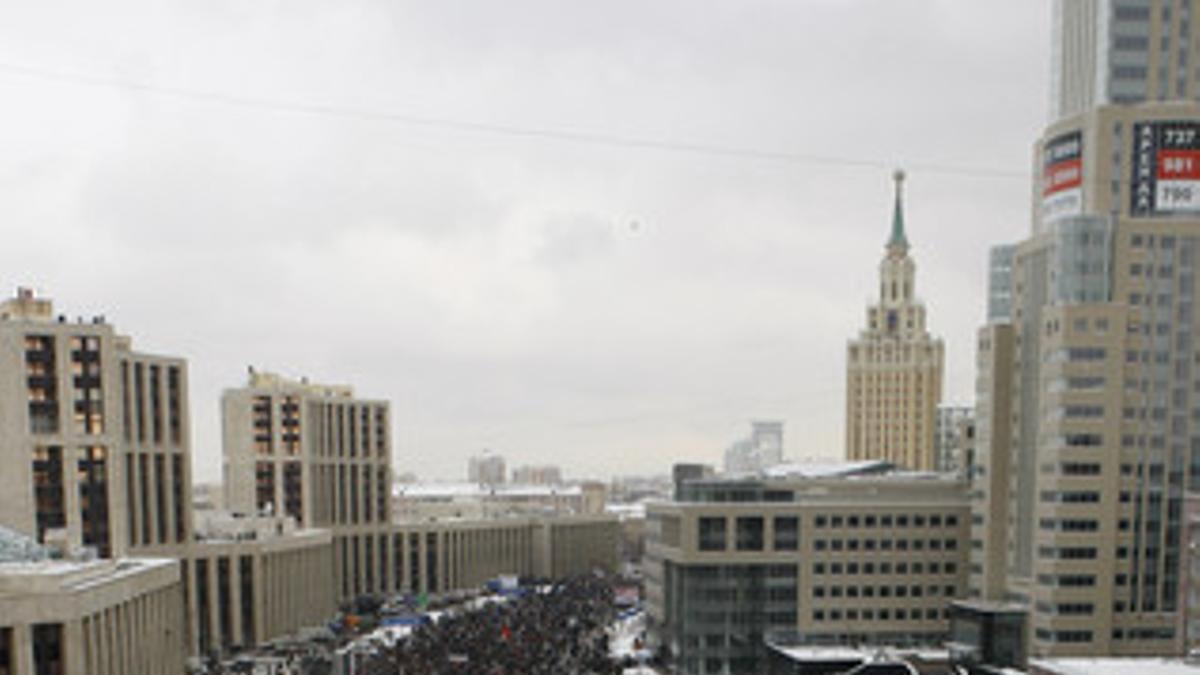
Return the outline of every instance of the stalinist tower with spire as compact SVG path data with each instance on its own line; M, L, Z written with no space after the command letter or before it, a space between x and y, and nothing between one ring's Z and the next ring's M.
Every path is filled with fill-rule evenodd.
M846 391L846 455L849 460L886 460L911 470L933 470L937 468L934 446L934 431L936 410L941 398L944 356L943 342L927 332L925 307L915 295L915 263L910 256L903 211L903 191L904 171L894 173L895 200L891 231L879 269L880 276L878 300L867 308L866 327L848 344Z

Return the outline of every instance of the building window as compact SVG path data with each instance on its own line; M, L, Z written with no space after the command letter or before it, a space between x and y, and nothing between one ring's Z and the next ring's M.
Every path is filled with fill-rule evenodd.
M776 516L774 519L774 546L775 550L784 551L794 551L798 549L799 537L799 518L794 516Z
M722 551L726 549L726 519L722 517L699 517L698 522L698 546L700 551Z
M36 514L37 540L44 541L46 530L66 527L64 499L63 459L61 446L35 446L32 467Z
M255 605L253 563L251 556L243 555L239 557L238 568L240 587L240 609L242 628L241 645L247 647L256 645L255 618L254 609Z
M79 494L82 529L82 541L85 546L94 546L101 557L109 557L111 553L108 502L106 449L101 446L80 448L81 454L77 464L77 479Z
M288 462L283 465L284 499L284 509L286 513L296 519L298 525L304 525L302 505L303 501L302 480L302 466L300 462Z
M12 628L4 627L0 629L0 675L12 675L15 671L12 655Z
M261 513L269 510L274 513L275 491L275 471L273 462L256 462L256 509Z
M176 366L169 366L167 370L167 391L169 436L172 444L178 445L182 443L182 393L180 368Z
M174 501L175 543L183 543L187 540L185 508L189 504L185 492L186 480L184 475L183 456L176 454L171 457L172 483L172 490Z
M161 368L156 365L151 365L148 370L152 436L153 442L157 445L163 444L164 432L161 389Z
M63 634L63 627L60 622L50 624L35 624L32 629L34 671L35 675L62 675L66 673L64 653Z
M737 517L736 522L736 548L740 551L760 551L764 549L764 519L758 515L753 517Z
M252 410L252 422L256 453L262 455L268 455L273 452L272 409L272 401L270 396L257 396L254 400Z
M233 645L232 624L232 616L233 608L231 604L232 595L230 561L229 557L219 557L217 561L217 595L218 601L219 641L222 650L228 650Z
M29 431L33 434L52 434L58 432L59 410L54 337L47 335L33 335L25 337L25 354L29 424Z

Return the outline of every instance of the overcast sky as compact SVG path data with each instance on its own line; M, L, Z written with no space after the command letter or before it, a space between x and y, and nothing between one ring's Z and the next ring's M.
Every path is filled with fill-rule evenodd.
M758 418L785 419L785 450L790 458L840 456L843 446L845 345L863 325L891 217L890 166L908 165L908 232L931 328L947 342L946 400L972 401L974 332L983 319L986 247L1022 237L1028 229L1030 148L1046 119L1050 5L1043 0L642 0L370 1L250 0L0 3L0 286L32 285L70 315L104 314L142 350L184 356L190 367L196 478L215 481L220 463L219 391L243 384L247 365L356 387L358 395L392 401L397 469L429 478L462 478L468 456L487 446L506 456L510 465L557 462L569 477L666 472L674 461L713 461ZM621 139L861 161L845 164L642 147ZM562 139L571 133L606 142Z

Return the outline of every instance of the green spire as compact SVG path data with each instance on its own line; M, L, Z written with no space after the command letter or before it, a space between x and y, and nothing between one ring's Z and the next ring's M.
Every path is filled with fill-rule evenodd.
M909 246L905 233L904 227L903 204L903 182L905 178L904 170L897 169L893 174L893 179L895 183L895 197L894 210L891 234L887 244L889 252L893 251L900 254L906 253Z

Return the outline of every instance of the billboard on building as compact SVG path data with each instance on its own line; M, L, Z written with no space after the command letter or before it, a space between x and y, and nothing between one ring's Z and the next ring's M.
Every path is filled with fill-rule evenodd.
M1175 120L1135 123L1133 129L1133 146L1131 192L1131 216L1146 217L1187 213L1200 213L1200 120Z
M1048 225L1061 218L1081 214L1083 210L1083 145L1082 132L1077 130L1059 135L1047 141L1043 147L1041 222L1043 226Z

